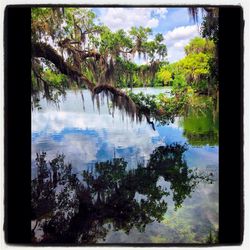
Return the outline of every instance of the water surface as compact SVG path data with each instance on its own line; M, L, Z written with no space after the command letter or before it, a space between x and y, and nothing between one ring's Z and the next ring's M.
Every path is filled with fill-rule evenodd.
M40 103L42 109L32 111L32 179L37 177L37 168L35 163L36 153L46 152L48 161L63 153L65 157L65 163L72 163L72 172L84 181L82 175L83 171L92 173L95 179L105 176L106 172L96 171L96 164L101 164L109 169L120 167L116 181L121 187L122 183L129 183L121 192L121 199L132 201L131 216L134 220L129 225L122 221L123 215L115 216L108 215L101 219L95 219L102 229L102 233L97 230L94 239L90 237L88 242L111 243L204 243L209 241L209 234L218 232L218 183L217 179L218 165L218 117L210 110L203 110L200 114L190 111L186 116L176 118L174 122L163 126L156 122L155 131L144 119L141 123L131 122L130 118L118 110L110 111L110 104L105 98L101 101L100 110L94 105L90 94L87 90L67 91L66 96L57 106L42 99ZM150 168L156 162L161 163L166 155L173 158L181 164L180 172L187 168L193 171L197 170L203 173L213 173L214 179L213 184L202 182L197 184L191 192L187 190L190 180L181 173L181 177L169 173L165 173L162 169L148 173L145 169ZM169 97L169 89L163 88L138 88L133 91L154 94L166 92ZM146 209L143 216L148 213L149 222L142 228L140 223L135 220L145 218L138 214L147 206L153 206ZM185 145L185 152L180 152L177 145ZM103 211L112 205L112 199L105 206ZM133 199L127 197L124 190L128 190ZM150 191L143 184L148 179ZM113 198L114 204L124 204L119 199L119 203ZM141 204L142 199L146 201L145 206ZM160 190L166 190L160 196ZM156 211L163 213L163 218ZM132 180L138 182L132 185ZM182 204L176 208L178 202ZM131 180L131 188L128 186ZM161 220L156 221L160 216ZM109 193L105 189L105 194ZM183 197L180 192L184 192ZM134 209L138 205L138 210ZM124 218L128 219L128 214Z

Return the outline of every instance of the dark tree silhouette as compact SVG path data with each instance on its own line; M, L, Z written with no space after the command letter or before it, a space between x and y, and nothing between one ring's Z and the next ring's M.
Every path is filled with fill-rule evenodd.
M37 169L37 177L31 182L32 190L32 220L35 222L32 231L33 242L48 243L71 243L75 244L94 243L100 239L104 239L109 230L117 231L122 230L128 234L133 227L142 232L148 224L154 221L161 221L167 210L167 204L164 198L168 196L172 192L176 209L181 206L186 197L190 195L200 181L212 182L212 176L205 174L199 173L194 170L188 169L186 162L183 158L183 154L187 148L186 145L173 144L159 147L152 153L146 167L139 163L136 169L130 170L127 169L127 162L122 158L115 158L112 160L104 162L97 162L93 171L83 171L81 180L76 175L72 173L72 168L70 164L64 164L64 155L59 155L54 159L48 163L45 161L46 153L38 154L36 159ZM170 190L156 184L160 177L163 177L165 181L170 182ZM39 239L35 231L39 229L43 231L42 235Z

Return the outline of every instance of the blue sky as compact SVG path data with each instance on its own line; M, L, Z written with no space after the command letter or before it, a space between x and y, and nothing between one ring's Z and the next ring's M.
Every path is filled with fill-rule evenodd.
M108 26L113 31L120 29L129 30L133 26L139 26L150 27L155 35L157 33L162 33L164 36L164 42L167 46L168 52L168 59L170 62L174 62L184 57L185 55L184 48L193 37L200 36L199 32L199 28L202 21L202 14L199 10L198 20L198 24L193 21L189 16L187 8L91 8L96 13L98 21ZM145 63L145 61L138 61L138 58L135 60L140 63Z

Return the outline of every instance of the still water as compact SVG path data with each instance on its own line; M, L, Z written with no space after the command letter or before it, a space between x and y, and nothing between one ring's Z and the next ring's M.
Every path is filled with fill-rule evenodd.
M80 229L75 234L74 242L89 243L205 243L211 241L211 234L215 239L218 229L218 119L211 110L203 110L198 114L192 110L185 116L176 118L174 122L167 125L161 125L155 122L155 131L145 120L139 123L133 122L119 110L111 111L109 102L104 98L98 110L93 103L90 93L85 89L75 91L68 91L58 106L43 99L40 102L41 109L32 111L32 179L37 178L36 154L46 152L46 158L48 162L61 154L65 155L64 162L72 164L72 172L87 188L92 201L85 204L86 212ZM136 94L141 91L147 94L157 94L165 92L170 96L170 90L165 88L138 88L133 90ZM50 218L41 216L40 221L35 231L37 242L41 241L46 237L41 223ZM213 181L204 181L205 176L213 174ZM71 233L69 228L64 237ZM73 216L68 216L68 224ZM81 211L78 202L77 212ZM32 220L32 227L36 223Z

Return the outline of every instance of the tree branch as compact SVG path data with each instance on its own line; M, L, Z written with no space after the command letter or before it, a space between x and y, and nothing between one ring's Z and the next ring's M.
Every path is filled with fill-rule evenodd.
M56 50L55 50L49 45L45 43L33 43L32 46L32 56L35 57L41 57L46 59L53 63L61 72L62 73L68 76L73 80L77 82L82 81L83 81L86 86L92 91L94 87L94 84L78 71L76 68L69 65L64 61L62 57L58 54Z
M132 116L136 115L140 109L126 93L108 84L103 84L96 86L76 69L76 68L71 66L67 64L59 54L49 45L45 43L32 43L32 57L41 57L46 59L53 63L62 73L68 76L73 80L77 82L80 80L84 82L84 83L93 94L96 95L102 92L108 92L112 93L115 98L114 101L119 97L123 98L124 101L123 106ZM150 121L148 113L142 111L141 113L145 116L148 123L151 124L154 130L154 124ZM93 56L98 54L94 52L90 52L85 55L84 59L91 55ZM123 105L118 102L116 101L117 106Z
M93 94L96 95L104 91L104 92L108 92L107 91L111 93L116 97L120 97L124 99L123 105L126 110L129 114L133 116L136 115L138 116L139 113L144 115L148 124L150 124L152 127L154 131L155 129L155 127L154 122L150 121L150 110L144 110L134 103L133 101L125 92L118 89L110 85L103 84L96 86L93 90ZM118 105L119 107L119 102Z

